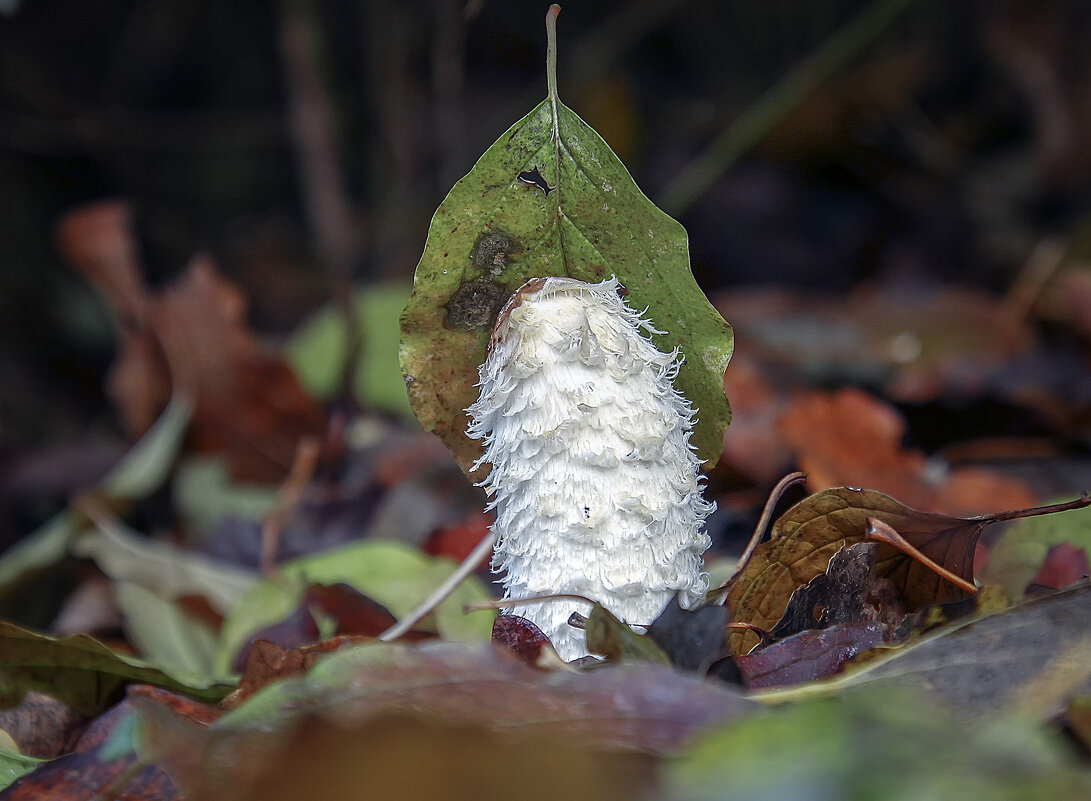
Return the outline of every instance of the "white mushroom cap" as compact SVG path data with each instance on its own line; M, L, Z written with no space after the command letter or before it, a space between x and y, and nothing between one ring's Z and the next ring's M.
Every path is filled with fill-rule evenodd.
M534 279L519 290L498 317L488 357L480 369L480 398L467 410L471 418L468 435L485 441L486 450L480 462L493 465L485 484L497 513L493 570L505 573L506 600L569 592L591 598L631 625L649 624L677 592L686 607L699 603L708 587L701 556L710 544L702 523L714 507L702 498L698 459L689 442L693 421L693 408L671 384L680 364L679 352L661 353L643 333L656 330L620 298L615 278L595 285L564 278ZM583 632L566 624L572 611L589 612L588 605L577 601L548 601L517 606L509 610L538 624L565 660L587 655Z

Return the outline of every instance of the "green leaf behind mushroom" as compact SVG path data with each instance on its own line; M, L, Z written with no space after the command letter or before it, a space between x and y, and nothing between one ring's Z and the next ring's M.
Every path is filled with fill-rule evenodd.
M496 315L507 298L526 281L534 277L565 276L594 283L615 275L629 292L628 303L646 314L662 333L653 337L660 350L679 348L686 358L675 384L699 412L692 440L701 457L713 465L721 454L723 433L730 420L730 408L723 391L723 375L734 345L731 328L709 302L690 272L687 235L682 225L661 211L643 194L607 143L552 93L497 140L464 178L456 183L433 217L423 254L416 271L412 295L402 316L401 362L412 407L422 424L445 440L465 471L480 453L481 443L466 438L466 409L477 397L475 386Z

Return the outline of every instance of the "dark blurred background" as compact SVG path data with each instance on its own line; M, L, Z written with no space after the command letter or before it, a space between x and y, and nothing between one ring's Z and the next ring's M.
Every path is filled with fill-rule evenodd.
M121 431L102 387L115 350L115 331L105 301L60 256L54 237L58 220L77 206L114 197L131 204L148 285L166 285L198 252L207 252L248 297L251 324L275 341L350 285L411 276L433 209L490 143L545 96L543 2L484 0L287 0L276 2L186 0L0 0L0 455L9 462L41 444ZM1006 293L1043 240L1088 240L1091 156L1091 5L1081 0L1003 0L957 3L940 0L724 0L719 2L570 0L559 19L561 97L606 138L647 194L687 226L696 276L709 294L721 298L747 286L773 284L835 299L870 281L941 282Z

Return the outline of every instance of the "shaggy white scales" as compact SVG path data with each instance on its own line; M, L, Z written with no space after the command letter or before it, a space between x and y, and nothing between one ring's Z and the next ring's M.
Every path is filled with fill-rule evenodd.
M515 294L498 318L487 359L480 368L480 398L467 410L471 418L468 435L485 441L486 451L478 464L493 465L485 486L496 512L493 571L505 573L506 600L569 592L596 600L626 623L642 626L652 622L677 591L684 607L698 603L708 589L701 556L711 543L701 527L714 506L702 499L698 459L689 443L694 410L672 384L680 363L679 353L661 353L641 332L656 330L620 299L616 279L593 285L563 277L531 280ZM537 623L566 661L587 655L583 632L566 624L572 611L590 612L586 603L565 600L531 603L506 610Z

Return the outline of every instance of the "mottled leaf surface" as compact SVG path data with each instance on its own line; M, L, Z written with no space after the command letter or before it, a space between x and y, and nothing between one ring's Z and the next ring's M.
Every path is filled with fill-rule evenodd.
M475 386L496 315L504 301L529 278L560 275L594 283L615 275L628 290L628 303L647 314L662 333L653 338L662 351L679 347L686 358L675 385L699 411L693 442L711 467L719 457L730 411L723 389L723 375L733 347L732 330L702 293L690 271L686 230L645 198L620 160L595 131L555 98L548 98L504 133L483 155L468 175L458 181L434 215L409 301L402 316L401 361L413 410L422 424L445 440L465 470L481 452L481 443L467 439L465 408L477 399ZM548 188L527 180L536 169Z

